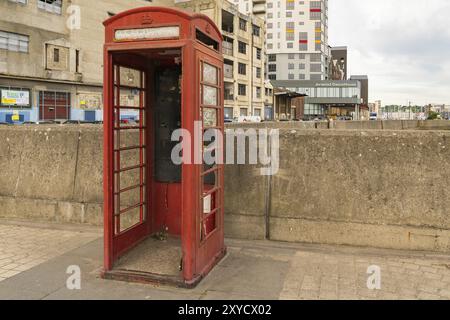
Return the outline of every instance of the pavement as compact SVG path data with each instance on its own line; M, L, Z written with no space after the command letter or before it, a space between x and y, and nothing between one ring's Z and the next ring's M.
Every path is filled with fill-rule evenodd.
M450 300L450 254L336 246L227 239L228 254L195 289L184 289L162 286L130 283L101 279L99 275L102 265L102 250L103 244L101 230L87 226L50 224L0 220L0 299L170 299L241 299L246 300L263 299L387 299L439 299ZM67 273L68 268L75 265L81 268L81 288L70 290L65 283L71 275Z

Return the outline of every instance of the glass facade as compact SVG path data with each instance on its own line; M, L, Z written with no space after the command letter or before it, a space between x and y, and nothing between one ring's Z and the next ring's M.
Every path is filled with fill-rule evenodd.
M313 98L361 98L360 87L310 87L308 88L287 88L290 90L295 91L299 93L307 94L308 97Z

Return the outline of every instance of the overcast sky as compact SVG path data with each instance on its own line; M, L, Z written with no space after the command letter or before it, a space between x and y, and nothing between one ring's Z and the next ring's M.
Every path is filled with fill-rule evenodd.
M381 99L383 104L407 104L408 100L415 104L438 103L450 104L450 0L329 0L329 45L334 46L348 46L349 75L358 74L367 74L369 78L369 97L371 101Z

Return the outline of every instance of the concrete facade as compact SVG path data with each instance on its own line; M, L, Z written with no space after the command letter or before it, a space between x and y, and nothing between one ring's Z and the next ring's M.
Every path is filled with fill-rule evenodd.
M265 83L265 59L264 40L265 30L264 21L252 15L240 13L237 6L227 1L217 1L189 0L176 2L176 7L184 10L202 13L210 17L222 31L223 40L224 70L224 103L225 119L232 119L241 116L260 116L263 120L265 116L265 107L271 105L265 103L266 88L272 88Z
M448 121L412 122L400 121L343 122L332 130L314 129L329 127L330 123L305 122L261 124L250 127L280 129L280 170L275 176L261 176L258 165L227 165L225 175L225 230L227 236L248 239L268 239L284 241L337 244L404 249L450 251L449 172L435 169L449 167L450 134ZM102 211L102 127L93 125L42 126L0 127L0 165L3 169L0 179L0 217L102 225L103 220ZM430 131L410 129L438 129L448 130ZM251 126L232 125L231 128ZM373 128L364 127L369 122Z
M30 98L27 106L17 107L6 105L0 106L0 122L8 121L11 115L16 115L18 121L39 121L51 115L40 115L39 109L50 103L48 97L54 97L53 101L60 108L66 108L66 112L53 116L59 119L102 121L103 98L102 100L104 30L102 22L112 15L135 7L153 5L173 5L173 0L157 0L152 2L141 0L102 0L89 2L81 0L64 1L47 4L40 0L29 0L24 4L11 1L0 1L0 10L2 14L0 20L0 40L7 45L0 46L0 89L6 90L11 89L29 92ZM18 50L14 45L17 35L21 36L22 50ZM42 92L48 94L44 104ZM56 109L53 105L49 109Z

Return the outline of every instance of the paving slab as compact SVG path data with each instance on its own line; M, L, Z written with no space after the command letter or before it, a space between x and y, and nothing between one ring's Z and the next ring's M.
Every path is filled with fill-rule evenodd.
M450 255L432 253L323 245L301 244L265 241L249 241L226 239L228 254L195 289L183 289L166 286L130 283L101 279L103 242L99 233L74 229L27 225L21 226L0 223L0 251L5 256L1 257L10 265L39 253L46 252L38 263L22 270L13 266L14 273L0 281L0 299L170 299L240 299L244 300L267 299L416 299L450 299ZM68 266L78 266L81 271L81 290L68 290L66 283L70 276L67 272ZM370 266L378 266L380 271L380 289L368 289L367 282L369 277L368 270ZM36 243L26 243L25 234L38 235ZM14 240L4 239L9 233ZM65 237L74 241L60 242ZM42 245L47 238L47 247Z

